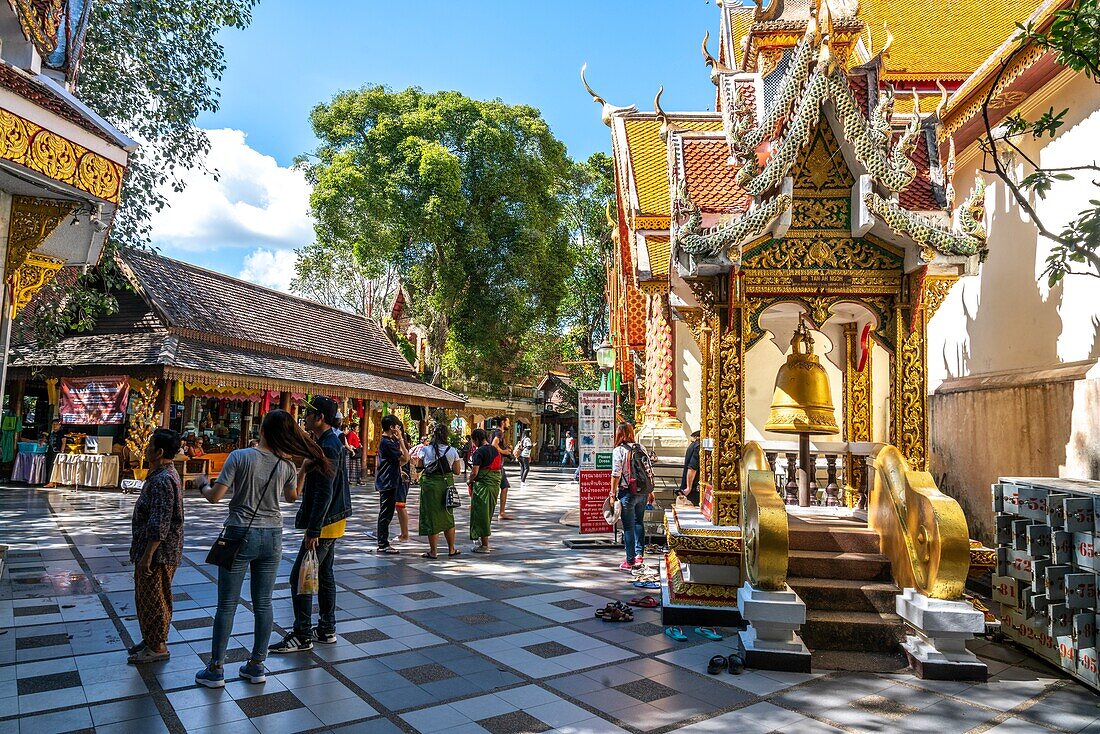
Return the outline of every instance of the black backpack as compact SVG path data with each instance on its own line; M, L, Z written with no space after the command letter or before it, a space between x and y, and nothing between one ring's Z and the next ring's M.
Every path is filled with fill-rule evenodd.
M625 477L627 487L632 495L647 494L653 492L654 482L650 457L640 445L634 443L628 445L628 453Z
M452 473L452 465L448 463L447 458L450 448L445 446L442 451L433 444L429 444L437 454L436 459L429 464L425 464L424 473L428 475L447 475Z

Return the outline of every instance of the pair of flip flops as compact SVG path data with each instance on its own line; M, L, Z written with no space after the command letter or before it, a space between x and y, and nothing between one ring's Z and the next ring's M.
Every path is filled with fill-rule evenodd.
M610 602L602 609L596 611L595 616L606 622L633 622L633 611L626 605L621 602Z
M654 596L644 595L644 596L632 598L628 603L632 606L643 608L655 608L660 606L660 602Z
M728 656L717 655L712 658L709 663L707 669L708 674L716 675L726 671L734 675L740 675L744 670L744 662L740 655L736 654L732 654Z
M659 589L660 585L659 581L655 580L641 580L633 582L633 586L637 588L644 589Z
M724 639L722 635L718 634L713 628L696 627L694 630L695 634L708 639L716 641ZM665 628L665 635L676 641L687 641L688 637L680 627L672 626Z

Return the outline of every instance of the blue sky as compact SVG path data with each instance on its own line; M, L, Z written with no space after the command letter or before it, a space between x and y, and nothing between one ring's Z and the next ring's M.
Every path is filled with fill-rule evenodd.
M474 0L383 2L375 0L261 0L249 29L223 33L227 64L220 111L200 117L198 126L215 132L210 163L223 174L219 182L193 173L190 190L174 198L172 211L154 220L154 237L165 254L283 288L293 247L305 244L312 234L306 214L308 190L295 172L286 170L296 155L310 150L315 142L307 120L310 109L342 90L380 82L393 88L455 89L475 98L495 98L537 106L575 159L610 149L609 134L579 82L579 67L587 60L589 81L608 101L650 109L658 85L665 84L665 109L709 109L715 97L698 49L704 32L710 29L715 50L720 11L703 0L561 0L543 5L506 0Z

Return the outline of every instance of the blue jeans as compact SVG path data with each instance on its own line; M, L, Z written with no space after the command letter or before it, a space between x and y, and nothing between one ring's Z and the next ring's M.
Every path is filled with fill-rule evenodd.
M561 465L563 466L572 465L576 465L576 461L572 451L564 451L562 456Z
M622 506L621 518L623 528L624 546L628 562L633 562L636 557L643 555L645 541L644 518L647 496L641 493L633 495L627 490L621 490L618 496Z
M223 664L246 571L250 571L251 600L255 619L254 638L251 660L261 662L266 659L273 624L272 595L281 556L281 528L246 528L238 526L227 526L224 536L231 539L244 538L232 569L218 568L218 604L214 622L211 646L211 664Z

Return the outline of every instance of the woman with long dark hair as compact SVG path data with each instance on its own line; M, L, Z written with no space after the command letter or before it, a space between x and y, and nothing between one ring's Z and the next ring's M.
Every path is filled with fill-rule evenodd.
M636 564L640 565L644 563L644 516L646 505L650 498L650 492L631 493L629 478L631 470L631 452L635 450L644 451L636 442L633 426L625 422L618 425L615 438L615 446L612 457L612 474L610 491L612 503L620 500L622 509L621 513L626 561L619 566L620 570L631 570Z
M258 447L231 451L216 482L199 487L202 494L210 503L218 503L232 487L233 492L223 533L225 539L242 541L231 568L218 567L218 604L213 629L210 664L195 675L196 682L207 687L224 687L223 664L246 570L250 572L251 598L255 620L253 648L249 660L240 669L240 677L252 683L263 683L266 679L265 662L273 624L271 597L281 555L282 516L278 500L279 490L288 504L298 499L295 462L304 460L303 469L332 474L333 468L318 444L304 432L287 410L274 410L265 416L261 425Z
M485 554L490 552L491 524L497 501L501 491L501 480L502 454L490 443L484 429L475 429L470 436L476 448L472 457L468 488L471 499L470 518L470 538L480 542L472 548L473 552Z
M429 551L421 556L430 559L437 559L438 534L443 533L448 545L448 557L454 557L460 553L455 546L455 523L453 509L448 506L449 489L454 486L454 476L461 472L461 463L457 451L449 445L449 429L446 423L440 422L434 428L431 442L422 449L415 461L420 471L420 501L418 534L428 538Z

